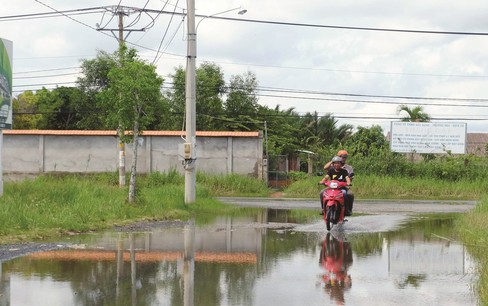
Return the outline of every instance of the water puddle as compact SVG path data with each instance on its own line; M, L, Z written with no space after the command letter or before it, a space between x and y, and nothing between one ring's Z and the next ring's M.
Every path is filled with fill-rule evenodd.
M382 305L476 305L477 300L472 288L477 276L474 262L464 247L453 238L453 217L446 216L414 219L404 216L358 216L327 234L324 223L316 213L269 210L257 210L242 216L221 216L182 224L178 223L162 226L133 227L130 231L114 231L70 238L71 248L37 253L3 262L0 266L0 305L186 305Z

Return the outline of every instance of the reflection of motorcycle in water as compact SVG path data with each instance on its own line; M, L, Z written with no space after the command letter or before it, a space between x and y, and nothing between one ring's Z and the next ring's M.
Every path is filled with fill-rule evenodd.
M319 262L321 266L325 271L321 276L324 290L328 293L333 300L340 305L344 304L345 300L344 295L345 290L351 289L352 284L351 277L347 272L353 261L350 243L342 239L337 239L328 232L325 239L323 242Z

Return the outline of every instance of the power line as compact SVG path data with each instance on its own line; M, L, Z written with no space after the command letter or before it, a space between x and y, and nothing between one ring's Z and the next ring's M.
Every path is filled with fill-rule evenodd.
M90 13L101 13L105 11L105 7L94 7L90 8L80 9L66 10L60 11L56 10L53 12L36 13L28 14L24 14L5 16L0 16L0 22L5 21L12 21L28 19L33 19L53 17L59 17L67 15L92 14Z
M277 21L265 20L249 19L229 17L196 14L195 17L222 20L241 22L254 23L278 25L287 26L306 27L317 28L325 28L347 30L373 31L390 32L412 33L419 34L430 34L453 35L485 36L488 36L488 32L473 32L451 31L441 31L425 30L403 29L385 28L363 27L347 26L329 25L306 23L301 23ZM159 11L148 9L145 11L152 12L159 12L165 14L187 15L184 13L175 13L167 11Z
M391 75L410 76L435 77L443 77L468 78L488 78L488 75L470 75L448 74L438 74L407 72L394 72L378 71L356 70L337 69L327 68L302 67L286 66L269 65L246 63L242 63L232 62L234 63L204 59L201 61L209 61L215 63L229 65L233 65L244 66L277 68L288 69L292 69L314 71L326 71L335 72L352 73L375 74ZM62 56L44 57L22 58L17 58L13 60L17 60L46 58L78 57L84 56L89 57L93 55L81 55L79 56ZM25 73L29 73L33 71L28 71L26 72L14 72L14 74ZM161 56L164 54L173 55L173 54L162 51ZM68 68L56 68L59 69L81 68L79 67L72 67ZM184 57L184 55L176 55L179 57ZM44 71L49 71L47 70L41 70Z
M402 102L402 103L395 101L384 101L362 100L354 100L331 98L312 97L300 96L296 96L274 95L260 94L256 94L257 96L264 97L268 97L290 99L310 100L319 101L330 101L352 103L360 103L383 104L399 104L412 105L416 105L419 103L410 103ZM488 105L484 105L450 104L445 103L441 104L429 103L421 102L422 105L436 106L447 107L477 107L488 108ZM423 99L418 97L415 99ZM471 101L469 100L462 100L465 101ZM342 95L348 95L347 93ZM380 96L374 96L377 97L382 97ZM487 100L483 100L486 102Z
M57 71L62 70L80 69L81 67L77 66L79 67L73 67L57 68L45 69L35 70L27 71L13 72L13 75L20 74L38 73L39 72ZM15 77L14 78L15 80Z
M411 100L435 100L444 101L446 100L457 101L486 102L488 102L488 99L461 98L432 97L403 96L391 95L377 95L367 94L345 93L328 92L314 91L303 90L291 89L280 88L264 87L259 87L264 91L268 90L269 91L279 91L291 93L302 93L315 94L339 96L365 97L374 98L389 98Z
M444 101L448 100L455 101L486 102L488 100L482 99L467 99L445 98L436 98L414 97L403 96L383 95L371 95L347 93L310 92L296 91L298 93L349 96L356 97L379 98L386 98L411 100L433 100ZM287 25L318 27L332 27L337 28L337 26L330 26L313 24L293 23L253 20L238 18L222 17L216 16L198 15L199 17L208 18L228 20L241 21L257 22ZM308 97L297 97L278 95L259 95L262 96L284 98L288 98L318 100L327 100L359 103L357 102L372 103L390 103L383 101L343 100ZM366 29L383 31L387 30L407 32L417 32L439 34L463 34L470 35L474 33L470 32L451 32L429 31L406 30L371 28L365 28L345 27L349 29L358 29L362 30ZM38 0L35 1L54 10L58 13L86 26L94 30L94 28L70 17L65 12L76 12L94 10L105 9L108 7L99 7L66 11L59 11L45 4ZM145 9L136 9L132 8L132 9L145 12L170 13L172 16L177 15L187 15L183 13L168 12L163 10L156 11ZM14 87L25 86L41 86L44 84L34 84L30 85L20 85ZM44 85L54 85L56 84L51 83L50 83ZM448 106L461 106L459 105L445 105ZM475 105L475 107L484 107ZM484 33L476 33L477 35ZM159 49L155 52L159 53ZM58 83L61 84L68 84L66 83ZM287 92L294 92L292 91L284 91ZM429 104L432 105L439 105L437 104ZM30 14L31 16L35 14Z
M58 14L68 18L71 20L76 22L84 26L101 33L102 34L112 38L109 34L105 33L106 32L99 31L95 28L87 24L73 18L66 14L67 11L64 11L58 10L46 4L39 0L34 0L42 5L47 7L51 9L57 13ZM158 53L160 51L137 44L126 41L126 43L140 48ZM102 9L106 10L110 7L109 6L106 6L102 7L88 8L82 9L87 11L97 9ZM184 57L184 55L172 54L173 53L163 52L164 53L171 54L171 55ZM143 11L151 11L147 9ZM126 8L127 7L122 6L120 7L125 8ZM3 17L0 17L1 22ZM128 7L127 8L132 9L134 9L129 7ZM29 14L32 15L36 15L34 14ZM44 14L46 13L42 13L40 14ZM141 9L136 9L139 10Z
M12 87L24 87L41 86L52 86L56 85L71 84L76 84L76 82L56 82L54 83L50 83L36 84L18 85L13 85Z
M172 14L170 20L167 25L158 47L156 55L152 62L153 65L156 65L162 55L158 58L159 52L161 49L164 39L165 39L168 32L171 24L175 15L176 14ZM183 22L183 19L182 21L174 33L174 35L172 36L170 41L165 48L163 52L166 51L167 48L175 36L180 27ZM172 12L176 12L177 6L179 2L179 0L178 0L175 6L174 7L174 11ZM168 0L163 7L160 12L164 11L164 9L168 3ZM161 15L161 13L158 13L157 17Z
M196 17L231 21L257 23L290 26L339 29L352 30L381 31L426 34L462 35L488 36L488 33L484 32L441 31L403 29L383 28L363 27L345 26L302 23L276 21L249 19L229 17L206 15L198 15L197 13ZM56 11L55 12L47 13L39 13L18 15L6 16L0 17L0 21L4 21L13 20L13 18L19 18L54 17L65 16L92 29L96 29L73 18L69 17L69 14L83 12L92 13L105 12L109 6L105 6L63 11L54 9L38 0L34 0ZM405 73L385 72L353 71L336 69L314 69L320 70L344 72L367 73L390 74L406 75L429 76L472 77L486 78L487 76L472 76L452 75L430 74ZM144 8L125 7L141 13L144 12L162 14L166 14L186 16L186 13L175 12L160 10L156 10ZM129 42L126 43L157 53L167 53L164 51L162 52L136 44ZM290 67L285 67L296 69L308 69L310 68ZM184 57L184 55L172 54L172 55Z
M488 102L488 99L455 98L439 97L426 97L404 96L367 95L360 94L346 93L328 92L310 91L293 89L266 87L258 87L256 95L258 97L267 97L285 99L312 100L315 101L330 101L350 103L385 104L391 105L393 104L417 105L420 103L424 105L446 107L477 107L486 108L488 105L465 104L441 103L443 104L435 103L421 102L413 103L402 101L383 101L350 99L332 98L312 96L305 96L308 95L341 96L377 98L403 99L408 100L417 100L438 101L442 102L451 101L480 103L484 103ZM39 86L49 86L65 84L76 84L76 82L60 82L56 83L43 83L20 85L13 85L13 88ZM300 96L292 95L267 94L259 93L261 91L301 94ZM163 84L162 89L172 89L164 85ZM167 86L173 83L166 83Z
M33 79L46 78L55 77L71 75L76 75L81 74L78 72L74 72L76 73L68 73L58 74L50 75L34 76L16 77L12 78L15 80L24 79Z
M319 28L325 28L347 30L373 31L390 32L412 33L419 34L430 34L453 35L483 36L488 36L488 32L473 32L451 31L441 31L425 30L403 29L385 28L363 27L345 26L301 23L288 22L276 21L262 20L250 19L227 17L216 16L212 17L207 17L209 18L252 23L257 23L278 25L289 26L306 27ZM205 17L202 15L195 15L198 17Z

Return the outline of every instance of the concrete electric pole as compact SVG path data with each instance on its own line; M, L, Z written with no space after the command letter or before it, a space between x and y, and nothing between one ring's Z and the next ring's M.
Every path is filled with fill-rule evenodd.
M100 28L99 24L96 25L98 31L110 31L118 41L119 52L121 52L125 40L132 31L144 31L144 29L124 29L124 16L128 16L132 12L131 9L125 9L125 7L119 6L113 6L110 11L113 15L118 15L118 29ZM126 173L125 166L125 144L123 139L125 132L120 126L117 132L118 132L119 140L118 165L119 175L119 186L125 186L126 182L125 173ZM126 36L124 38L124 32L128 32ZM115 34L117 31L118 35Z
M196 53L196 39L195 16L195 0L187 0L187 27L188 31L187 38L187 52L186 75L186 85L185 89L186 103L186 130L185 157L185 203L189 204L196 202L196 154L195 150L196 144Z

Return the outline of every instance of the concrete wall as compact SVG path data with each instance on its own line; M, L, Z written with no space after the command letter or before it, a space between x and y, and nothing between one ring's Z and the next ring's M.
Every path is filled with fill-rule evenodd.
M115 131L36 131L4 130L2 160L4 174L30 174L56 172L71 172L75 173L108 172L116 171L118 156L118 140ZM257 132L197 132L196 153L197 159L196 163L197 171L213 174L224 174L237 173L262 178L263 140L261 133ZM181 173L185 173L177 150L184 141L181 137L182 132L164 131L146 131L139 141L137 173L160 172L167 172L174 169ZM126 147L126 168L128 172L132 163L132 155L133 145L129 143Z

